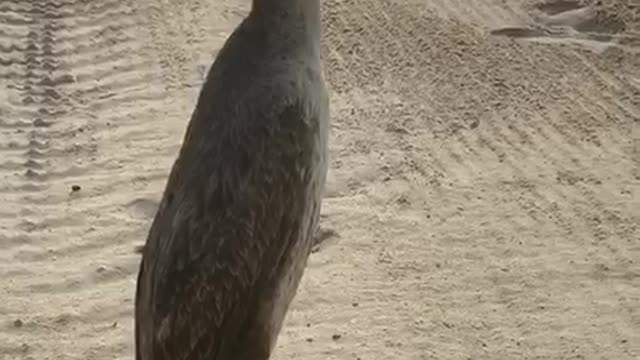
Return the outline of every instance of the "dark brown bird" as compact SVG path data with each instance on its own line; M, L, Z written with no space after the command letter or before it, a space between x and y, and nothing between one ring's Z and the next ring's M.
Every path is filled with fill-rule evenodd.
M318 220L327 170L328 100L320 63L320 0L254 0L250 13L227 40L210 69L188 126L179 155L172 168L162 199L143 248L135 298L135 339L137 360L268 360L274 347L284 319L304 271Z

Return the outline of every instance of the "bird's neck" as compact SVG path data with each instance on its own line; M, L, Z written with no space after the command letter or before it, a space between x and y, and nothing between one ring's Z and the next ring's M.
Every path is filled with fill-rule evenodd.
M276 34L284 40L289 40L304 46L308 46L313 52L319 52L321 31L320 6L320 0L253 0L251 15L265 24L269 29L269 31Z

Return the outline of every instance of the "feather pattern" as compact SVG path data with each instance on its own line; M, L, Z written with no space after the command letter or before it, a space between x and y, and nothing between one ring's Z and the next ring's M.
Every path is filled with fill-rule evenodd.
M135 319L136 360L267 360L273 348L289 305L295 294L311 249L313 232L317 226L327 168L328 101L317 54L308 47L300 47L302 36L287 36L274 46L273 34L265 27L267 23L253 13L240 25L225 44L209 72L186 132L180 153L172 168L161 203L148 234L137 279Z

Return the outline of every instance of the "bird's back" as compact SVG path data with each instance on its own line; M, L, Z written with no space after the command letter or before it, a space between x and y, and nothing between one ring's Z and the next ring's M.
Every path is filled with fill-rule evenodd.
M312 234L317 224L326 173L327 151L328 101L317 58L298 52L269 46L269 32L249 18L240 25L221 50L202 89L186 133L180 153L171 171L160 206L152 224L143 252L136 292L136 356L137 360L223 359L248 360L267 359L274 344L288 306L296 290L310 250Z

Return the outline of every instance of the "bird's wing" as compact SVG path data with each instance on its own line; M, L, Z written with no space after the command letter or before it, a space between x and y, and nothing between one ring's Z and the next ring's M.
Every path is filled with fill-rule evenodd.
M244 171L227 163L217 168L208 180L185 181L180 185L179 173L198 172L201 165L196 161L191 166L181 167L180 160L174 166L161 206L152 225L144 250L136 297L136 334L137 352L152 351L154 360L180 360L208 358L214 360L234 351L247 323L256 312L255 298L272 275L288 248L302 236L307 236L303 218L309 170L302 169L313 154L307 146L313 139L305 139L309 131L301 117L306 116L304 108L297 104L281 109L276 141L267 136L258 136L252 140L272 142L268 144L253 144L251 148L231 148L236 152L246 152ZM246 149L260 149L260 153L251 153ZM172 188L181 188L180 192L172 193ZM277 139L290 139L280 144Z

